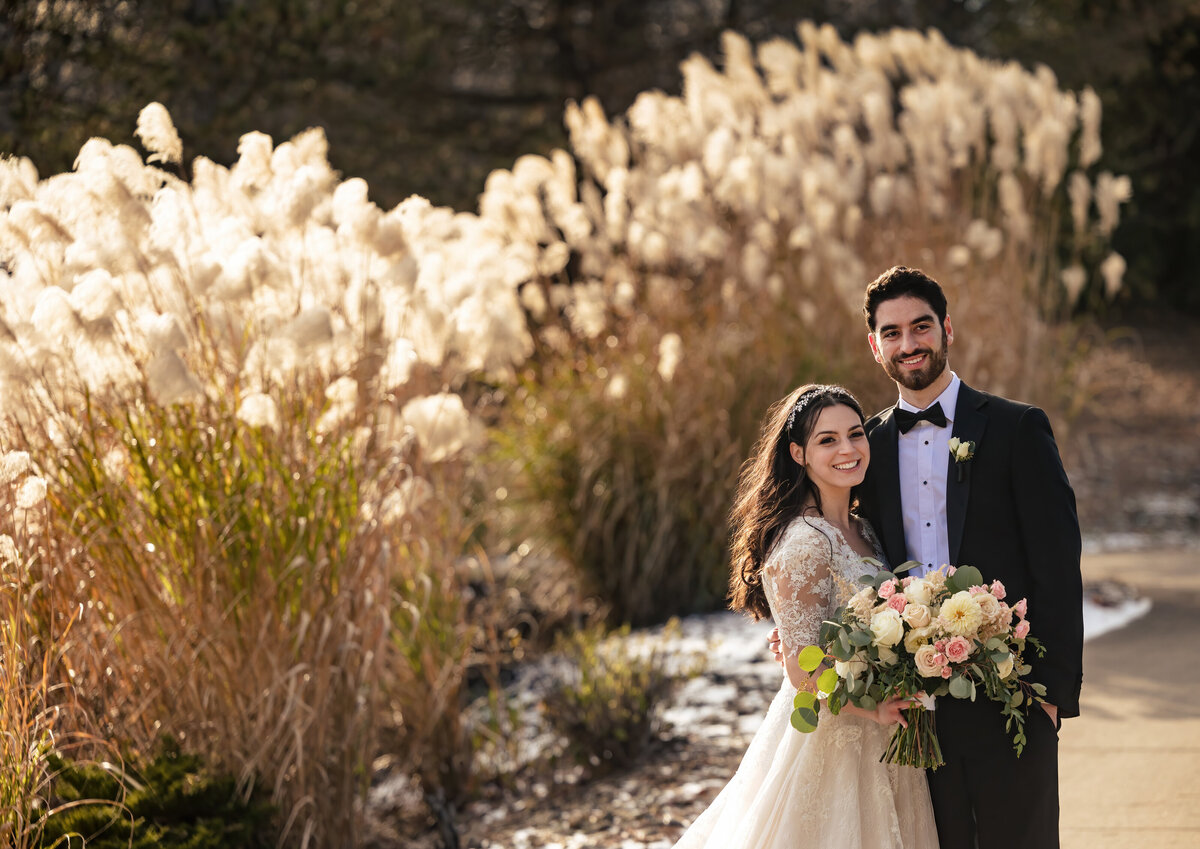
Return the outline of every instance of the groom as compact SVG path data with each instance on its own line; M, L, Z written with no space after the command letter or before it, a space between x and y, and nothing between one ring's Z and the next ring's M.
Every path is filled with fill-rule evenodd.
M947 697L938 699L935 721L946 765L927 773L941 849L995 849L1012 847L1058 849L1058 730L1062 718L1078 715L1082 669L1082 601L1079 529L1074 498L1044 411L971 388L949 369L947 353L955 338L941 286L919 270L894 266L868 285L864 307L871 351L898 388L899 402L866 422L872 455L867 475L858 492L861 512L874 525L889 563L920 562L913 575L946 564L975 566L986 581L1001 580L1010 602L1027 597L1032 632L1047 648L1044 658L1029 658L1033 670L1028 679L1046 685L1046 705L1031 708L1026 723L1027 745L1018 759L998 705L982 697L974 702ZM952 437L974 445L969 459L955 460L947 446Z
M941 849L1059 847L1057 733L1061 718L1078 715L1082 670L1082 601L1079 530L1074 494L1067 480L1047 417L1042 410L975 390L948 368L948 351L955 339L942 287L919 270L894 266L868 285L864 308L872 353L898 388L899 403L866 422L873 457L860 492L861 511L876 528L890 564L918 560L922 572L945 563L978 567L986 581L1001 580L1011 601L1026 597L1034 633L1047 649L1043 659L1032 658L1030 679L1046 685L1046 705L1032 709L1026 723L1027 745L1018 759L997 704L987 700L938 699L936 723L946 765L928 774ZM956 460L947 447L951 436L975 446L970 459Z

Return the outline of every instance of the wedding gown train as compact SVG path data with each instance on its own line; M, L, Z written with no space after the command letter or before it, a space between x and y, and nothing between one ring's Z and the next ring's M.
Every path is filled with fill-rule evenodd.
M878 762L892 730L863 717L822 713L816 731L805 735L790 727L791 704L796 693L784 674L783 683L733 778L675 846L681 849L938 849L936 830L924 771ZM872 571L832 525L819 517L801 517L790 524L764 564L764 589L785 650L791 655L818 640L820 623L862 586L857 578ZM878 550L873 533L864 525L865 538Z

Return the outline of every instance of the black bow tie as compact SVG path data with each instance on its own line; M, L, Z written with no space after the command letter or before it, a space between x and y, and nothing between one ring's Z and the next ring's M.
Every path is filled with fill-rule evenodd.
M896 407L894 411L894 416L901 433L906 433L914 427L918 421L924 420L940 428L946 427L947 421L939 401L919 412L912 412Z

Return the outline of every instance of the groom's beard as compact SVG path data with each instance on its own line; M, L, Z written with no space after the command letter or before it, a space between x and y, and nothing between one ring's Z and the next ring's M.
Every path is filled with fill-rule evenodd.
M926 348L906 353L891 360L883 361L885 371L889 377L904 387L914 391L920 391L931 385L946 369L948 361L947 348L943 333L943 343L936 351ZM919 354L927 354L928 358L924 366L918 370L912 371L905 369L899 365L899 360L907 359Z

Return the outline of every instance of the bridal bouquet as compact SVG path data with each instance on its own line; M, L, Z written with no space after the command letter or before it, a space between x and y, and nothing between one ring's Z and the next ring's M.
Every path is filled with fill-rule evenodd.
M1044 701L1045 686L1021 679L1032 670L1023 660L1027 649L1044 654L1041 644L1031 636L1025 598L1009 606L1004 587L998 580L986 585L975 567L944 567L920 577L898 576L916 564L908 562L894 572L882 570L882 563L866 559L882 571L861 578L866 585L822 625L819 645L805 647L799 654L799 666L811 675L830 659L834 663L817 677L817 689L835 716L846 703L869 711L890 698L912 698L920 701L906 711L907 727L897 726L880 760L916 767L938 767L944 762L928 708L932 697L943 696L974 700L980 692L1000 704L1018 756L1026 743L1024 724L1031 703ZM802 733L816 730L818 719L818 693L798 692L790 723Z

